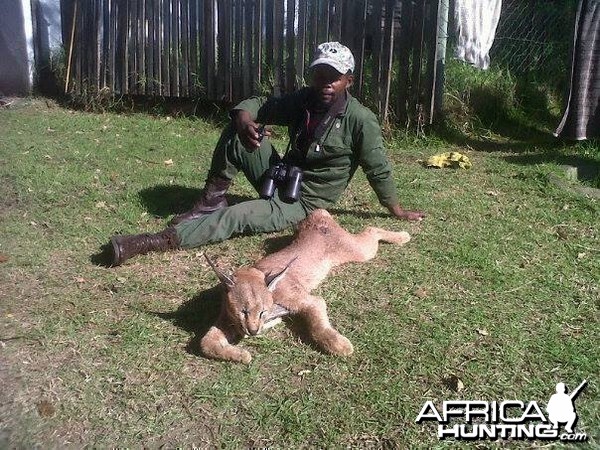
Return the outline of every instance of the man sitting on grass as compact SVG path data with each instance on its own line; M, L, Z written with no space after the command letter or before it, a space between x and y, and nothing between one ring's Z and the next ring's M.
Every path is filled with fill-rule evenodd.
M425 216L422 212L405 210L399 205L391 165L384 152L381 130L375 115L349 94L348 89L353 84L354 58L349 49L337 42L328 42L318 46L315 58L310 66L310 86L281 97L265 98L253 97L238 104L231 112L232 122L223 132L213 154L211 165L201 197L191 210L173 218L166 229L156 234L116 235L111 238L112 263L115 267L135 255L178 248L191 248L222 241L236 234L280 231L296 224L317 208L330 208L341 197L359 164L365 173L381 204L399 219L420 220ZM225 195L233 179L241 170L262 198L228 206ZM267 138L270 134L264 124L288 125L290 141L285 155L281 158ZM299 188L299 195L292 191Z

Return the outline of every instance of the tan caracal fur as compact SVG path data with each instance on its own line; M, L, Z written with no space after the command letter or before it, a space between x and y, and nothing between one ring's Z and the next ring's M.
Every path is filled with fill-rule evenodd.
M369 227L359 234L351 234L338 225L327 211L320 209L314 211L298 225L298 230L292 243L283 249L260 260L251 267L240 268L229 276L218 270L207 257L208 261L225 287L225 293L220 314L216 322L201 340L201 349L204 355L210 358L248 363L252 360L248 351L235 345L243 336L258 334L274 320L286 315L298 315L305 319L309 335L322 350L330 354L347 356L353 353L353 346L349 340L332 327L327 314L325 301L320 297L310 294L326 277L333 267L349 262L360 262L372 259L376 254L380 240L401 245L411 240L408 233L388 231L380 228Z

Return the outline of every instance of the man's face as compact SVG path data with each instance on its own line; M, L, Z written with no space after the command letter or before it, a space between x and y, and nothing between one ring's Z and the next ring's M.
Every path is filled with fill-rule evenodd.
M334 103L337 98L344 93L346 89L352 85L353 77L351 74L342 74L332 67L325 64L320 64L313 67L310 73L310 85L315 91L317 96L317 100L324 105L329 106Z

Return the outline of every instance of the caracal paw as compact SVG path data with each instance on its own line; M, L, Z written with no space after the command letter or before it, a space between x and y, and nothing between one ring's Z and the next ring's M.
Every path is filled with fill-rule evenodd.
M401 245L405 244L410 241L411 237L409 233L407 232L393 232L391 236L390 237L390 242L395 243L393 244Z
M233 361L238 362L245 364L249 364L251 362L252 358L250 352L244 349L237 349L238 351L233 360Z
M352 344L349 339L342 335L339 335L339 337L336 341L333 353L340 356L349 356L353 353L354 349Z
M350 340L332 328L323 331L317 339L318 342L325 351L331 354L341 356L350 356L353 352L353 346Z

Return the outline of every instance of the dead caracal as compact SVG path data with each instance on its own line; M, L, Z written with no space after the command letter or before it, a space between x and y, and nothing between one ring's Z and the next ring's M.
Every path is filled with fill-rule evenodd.
M281 250L265 257L250 267L240 268L231 275L227 275L219 270L207 259L226 289L220 314L216 322L201 340L201 350L208 357L246 363L251 362L251 355L247 350L233 345L246 335L257 335L274 320L285 315L298 315L304 318L309 335L323 351L336 355L349 356L354 350L349 340L332 327L327 314L325 301L320 297L309 294L326 278L332 268L344 263L367 261L377 254L379 240L401 245L411 240L408 233L388 231L380 228L369 227L359 234L351 234L338 225L327 211L320 209L314 211L298 225L298 230L292 243Z

